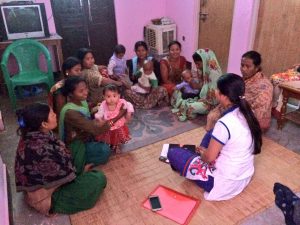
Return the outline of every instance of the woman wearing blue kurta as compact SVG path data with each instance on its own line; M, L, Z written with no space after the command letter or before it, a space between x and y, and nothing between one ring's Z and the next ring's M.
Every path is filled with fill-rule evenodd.
M197 77L194 77L199 80L198 87L193 87L198 84L193 83L189 84L194 88L199 88L199 83L201 90L198 98L183 99L180 91L178 90L173 93L171 100L171 104L173 107L173 112L177 112L178 117L180 121L184 121L188 119L192 119L196 117L197 114L207 114L216 104L216 100L214 92L216 88L216 83L218 79L222 74L222 72L217 59L213 51L209 49L198 49L193 55L193 60L197 68Z

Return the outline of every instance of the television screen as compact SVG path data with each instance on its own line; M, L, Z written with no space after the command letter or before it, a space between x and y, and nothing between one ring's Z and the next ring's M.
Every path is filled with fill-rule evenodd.
M41 5L37 4L30 5L11 5L1 6L2 19L4 23L7 38L10 39L30 38L35 37L42 37L46 36L45 33L43 19L41 11Z
M40 14L39 9L40 8L36 7L26 6L28 7L15 7L3 8L4 14L6 20L7 28L9 33L17 33L30 32L41 31L42 29L42 24L40 18Z

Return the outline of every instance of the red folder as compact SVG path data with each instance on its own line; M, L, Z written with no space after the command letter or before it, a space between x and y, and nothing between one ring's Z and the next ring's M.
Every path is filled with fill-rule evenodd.
M187 225L190 220L195 212L200 203L200 200L194 198L178 192L167 187L160 185L154 190L154 191L149 194L152 195L158 195L161 203L162 209L154 212L172 220L180 224ZM151 210L150 202L147 198L143 203L143 207L144 207Z

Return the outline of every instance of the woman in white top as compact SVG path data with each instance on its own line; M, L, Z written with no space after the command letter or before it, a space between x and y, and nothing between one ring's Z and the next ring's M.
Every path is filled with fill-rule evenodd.
M207 149L202 147L198 148L199 154L193 153L189 151L177 149L169 149L168 156L172 168L188 179L195 180L196 184L205 190L204 198L208 200L226 200L232 198L242 192L244 188L248 185L254 173L254 155L260 153L262 142L262 133L258 122L244 96L245 90L245 85L243 80L240 76L233 74L225 74L219 78L215 94L217 99L223 107L227 108L223 115L217 122L213 130Z

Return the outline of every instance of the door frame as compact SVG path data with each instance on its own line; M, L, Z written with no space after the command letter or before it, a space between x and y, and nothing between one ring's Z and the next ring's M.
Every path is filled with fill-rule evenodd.
M240 61L242 54L248 51L253 49L256 31L260 2L260 0L235 0L233 18L232 26L230 43L228 61L227 72L234 73L241 75L240 68Z
M235 0L233 14L231 33L229 51L227 67L227 72L232 72L240 75L240 59L242 54L249 50L253 49L255 39L257 23L260 3L260 0ZM197 26L194 39L194 48L198 50L198 43L200 31L200 14L201 6L200 1L197 1L197 6L194 11L194 20ZM250 9L250 11L246 12L246 18L241 18L240 16L243 12L245 15L245 9ZM243 34L241 37L241 33Z

